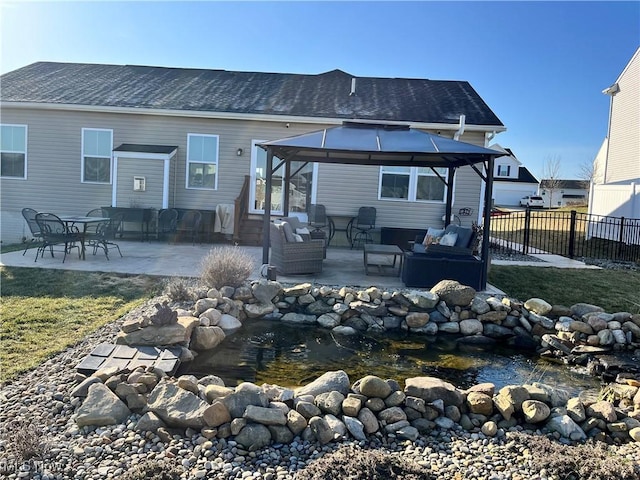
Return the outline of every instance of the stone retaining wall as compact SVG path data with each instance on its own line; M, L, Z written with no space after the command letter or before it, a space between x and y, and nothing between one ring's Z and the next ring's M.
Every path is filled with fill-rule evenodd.
M175 428L199 431L206 439L235 437L235 441L250 450L274 443L289 443L297 436L324 444L346 436L362 440L373 434L412 440L433 428L452 429L462 428L480 435L493 436L501 429L523 428L550 433L567 441L580 441L590 437L613 442L640 441L640 380L633 371L619 373L603 399L580 397L570 398L564 391L541 384L507 386L496 392L493 384L481 384L464 391L435 377L407 378L403 389L396 381L369 376L352 383L344 371L329 372L310 384L295 390L269 385L242 384L232 389L214 375L198 379L189 375L174 379L155 369L141 367L131 372L107 368L81 380L72 395L85 398L75 415L79 426L118 424L132 414L137 417L137 430L153 431L168 441ZM458 333L460 343L491 345L499 341L515 347L538 349L541 354L557 356L568 362L587 362L602 352L639 348L640 316L627 313L607 313L597 306L579 303L570 307L552 306L540 299L531 299L523 304L514 300L481 297L471 288L446 280L429 291L385 292L373 287L365 290L311 286L306 284L285 288L277 282L260 281L246 287L209 290L188 310L157 305L157 311L127 319L117 341L134 345L146 341L159 345L168 339L183 347L183 360L188 360L192 350L215 348L229 331L252 319L263 318L305 324L316 324L344 335L402 329L418 334Z

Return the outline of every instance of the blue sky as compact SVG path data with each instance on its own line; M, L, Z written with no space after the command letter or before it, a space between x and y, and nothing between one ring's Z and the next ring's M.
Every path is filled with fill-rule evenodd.
M37 61L77 62L152 65L271 72L320 73L338 68L356 76L403 77L469 81L509 130L496 136L495 141L513 150L519 159L540 179L548 159L560 158L564 178L577 178L580 165L593 160L606 134L609 100L601 91L613 83L640 44L640 2L232 2L15 2L0 0L0 73L4 73Z

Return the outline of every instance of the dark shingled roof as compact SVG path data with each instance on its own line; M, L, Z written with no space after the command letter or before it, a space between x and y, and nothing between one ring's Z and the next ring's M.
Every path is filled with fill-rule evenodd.
M356 77L356 94L350 96L353 75L337 70L315 75L247 72L177 68L38 62L0 76L1 88L0 99L5 102L21 102L102 106L268 115L296 116L451 124L458 124L461 113L465 115L467 125L495 126L502 127L502 123L467 81L441 81L420 79L382 78Z
M518 179L511 178L499 177L495 176L493 181L500 182L508 182L529 183L533 183L538 184L539 182L527 168L520 166L519 168L518 175Z

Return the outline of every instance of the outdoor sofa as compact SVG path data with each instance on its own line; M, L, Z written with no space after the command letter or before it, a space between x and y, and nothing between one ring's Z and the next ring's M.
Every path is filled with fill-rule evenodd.
M409 287L430 288L443 279L455 280L480 290L482 282L483 261L477 256L473 254L478 240L477 235L472 228L450 225L443 231L434 232L432 228L427 231L427 235L416 237L412 250L404 254L402 277L403 283ZM441 243L443 238L449 234L448 240L454 240L453 244ZM431 234L435 233L430 244L426 237Z

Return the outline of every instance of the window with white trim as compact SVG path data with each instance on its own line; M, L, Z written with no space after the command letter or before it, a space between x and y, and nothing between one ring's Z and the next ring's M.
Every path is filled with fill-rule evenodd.
M87 183L111 183L111 173L113 142L113 130L105 129L82 128L82 182Z
M510 174L510 165L499 165L498 167L497 176L502 177L508 177Z
M4 178L15 178L26 179L27 171L27 125L12 125L4 124L0 126L0 176Z
M191 189L202 189L217 190L218 172L219 140L219 135L192 134L188 134L187 142L186 183L186 188Z
M446 188L444 183L431 168L423 167L410 167L382 166L380 170L379 199L382 199L427 202L445 202ZM446 168L436 168L435 170L445 179L448 172Z

